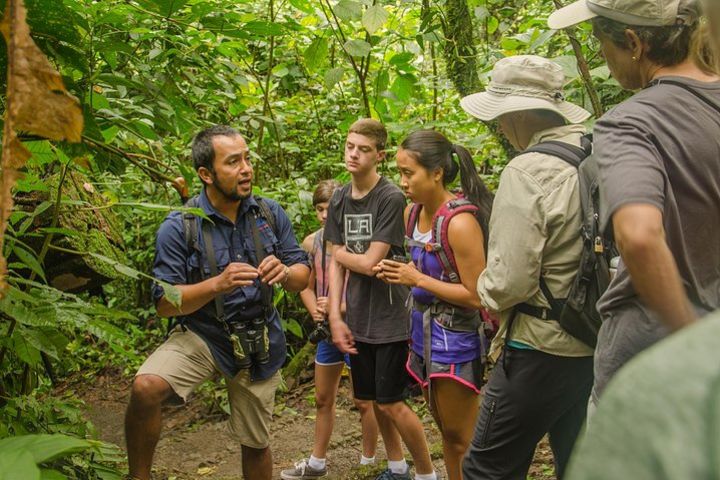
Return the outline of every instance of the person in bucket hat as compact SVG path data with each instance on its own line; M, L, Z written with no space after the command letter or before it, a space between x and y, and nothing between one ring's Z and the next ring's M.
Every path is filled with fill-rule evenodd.
M594 151L606 207L601 217L602 228L612 231L621 256L617 274L597 305L603 320L599 333L594 363L594 384L590 409L594 410L606 386L620 368L636 355L672 332L692 323L698 318L720 307L720 176L720 82L702 19L700 3L694 0L581 0L552 14L548 21L551 28L563 28L590 19L612 76L626 89L639 91L598 120L594 128Z
M562 68L553 62L538 56L523 55L501 59L495 64L490 83L484 92L475 93L461 99L461 105L464 110L476 118L486 121L496 120L500 115L507 113L532 110L544 110L554 112L564 118L570 123L581 123L591 115L585 109L564 100L563 88L565 77Z
M580 123L589 117L590 113L564 99L563 86L565 79L561 67L545 58L534 56L516 56L502 59L495 64L487 90L461 99L461 107L471 115L485 121L497 120L503 134L521 154L512 159L502 172L490 219L487 267L477 281L477 291L483 307L500 315L500 327L490 349L490 357L496 364L488 381L474 437L463 461L463 474L465 479L525 479L537 444L548 433L558 476L562 476L576 438L583 424L592 381L592 348L564 331L556 321L539 312L549 312L550 304L541 291L540 282L542 277L555 298L565 298L576 275L582 249L580 236L581 210L577 168L557 156L531 150L546 142L561 142L581 152L585 129Z

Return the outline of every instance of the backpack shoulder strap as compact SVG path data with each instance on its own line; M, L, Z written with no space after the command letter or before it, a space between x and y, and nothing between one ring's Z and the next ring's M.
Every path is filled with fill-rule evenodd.
M197 216L188 212L183 212L182 216L183 224L183 231L186 244L189 252L194 250L199 251L197 221ZM199 205L199 197L196 195L189 199L183 206L187 208L197 208Z
M720 113L720 106L712 101L696 89L685 83L676 80L666 79L661 78L655 80L647 87L666 84L676 86L682 88L695 96L703 102L715 110Z
M265 219L273 232L278 237L277 224L276 219L274 213L264 198L259 196L255 196L260 212L261 217Z
M405 228L405 235L407 239L412 239L413 237L414 230L417 224L419 214L421 210L421 205L415 203L411 204L411 205L408 217Z
M478 211L478 207L465 198L456 198L447 202L436 212L433 220L432 237L432 242L438 247L435 250L446 274L452 283L460 283L460 279L455 257L449 243L448 234L448 230L451 219L458 214L466 212L474 214Z
M591 148L591 142L585 137L583 137L583 146L581 147L558 141L548 141L537 144L525 150L523 153L540 153L554 156L561 159L577 168L578 168L584 159L589 156Z

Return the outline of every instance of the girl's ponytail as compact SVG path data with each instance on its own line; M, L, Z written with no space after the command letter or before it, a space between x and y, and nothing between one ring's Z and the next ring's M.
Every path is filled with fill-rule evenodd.
M471 154L467 149L459 145L453 144L452 146L453 156L453 164L456 157L458 159L461 184L464 196L479 208L478 215L478 220L481 226L483 233L485 250L487 254L487 246L489 230L489 220L491 212L493 199L493 195L489 190L478 174Z

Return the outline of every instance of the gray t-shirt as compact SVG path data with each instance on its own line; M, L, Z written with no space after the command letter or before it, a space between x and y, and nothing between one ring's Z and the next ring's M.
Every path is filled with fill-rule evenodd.
M608 210L601 213L603 225L610 226L612 216L621 206L632 203L651 204L661 209L667 243L674 257L688 295L700 315L720 307L720 112L680 86L664 84L649 87L607 113L596 123L594 131L595 150L600 170L600 179ZM631 283L629 273L621 261L616 277L597 305L604 320L599 336L595 359L595 400L615 371L635 355L667 334L655 314L642 305ZM720 82L704 83L681 77L663 77L689 85L713 104L720 106Z
M351 183L336 191L330 201L324 239L336 245L345 245L350 252L364 254L372 242L383 242L391 245L388 257L403 254L405 229L403 219L405 200L401 191L385 178L381 178L374 188L361 199L353 199L351 195ZM346 292L346 321L356 340L368 343L377 344L408 340L409 313L405 305L410 290L400 285L389 285L376 278L350 271Z

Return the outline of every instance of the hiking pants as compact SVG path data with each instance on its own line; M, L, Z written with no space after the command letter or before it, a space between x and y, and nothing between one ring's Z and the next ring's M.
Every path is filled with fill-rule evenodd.
M463 463L463 475L466 480L525 480L538 443L547 432L554 457L557 478L561 480L577 436L584 424L589 396L593 382L593 357L561 357L534 350L525 350L506 348L493 370L487 386L473 440L465 455Z

